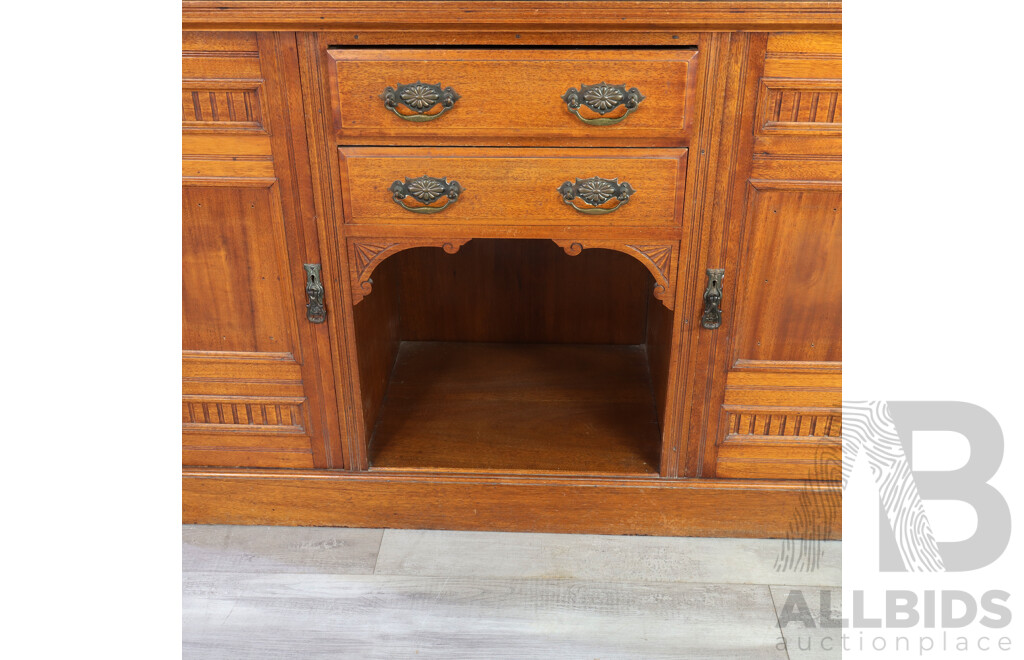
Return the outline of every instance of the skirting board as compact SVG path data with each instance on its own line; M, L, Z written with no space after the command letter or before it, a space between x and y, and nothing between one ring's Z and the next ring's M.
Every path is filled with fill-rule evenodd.
M446 475L414 473L342 473L326 470L229 470L221 468L187 468L183 470L183 523L406 528L570 533L773 538L839 539L841 535L841 483L817 482L705 479L671 480L655 478L601 478L548 476Z

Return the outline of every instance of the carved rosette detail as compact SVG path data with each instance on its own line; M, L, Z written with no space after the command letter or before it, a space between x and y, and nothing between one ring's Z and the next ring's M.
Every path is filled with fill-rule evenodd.
M596 240L580 241L553 239L569 256L577 256L586 248L599 248L616 250L631 255L645 265L656 281L652 294L669 309L674 309L675 299L674 271L678 250L678 242L647 245L632 245L612 240Z
M349 255L353 305L357 304L372 291L372 273L377 266L387 258L403 250L416 247L439 247L449 254L456 254L462 246L470 240L469 238L448 239L442 238L402 239L398 240L379 238L350 238L349 243Z

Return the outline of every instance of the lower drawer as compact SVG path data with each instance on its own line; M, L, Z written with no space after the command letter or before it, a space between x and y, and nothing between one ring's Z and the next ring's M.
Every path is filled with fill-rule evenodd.
M680 226L686 169L687 149L597 149L415 148L339 147L345 223L373 224L471 224Z

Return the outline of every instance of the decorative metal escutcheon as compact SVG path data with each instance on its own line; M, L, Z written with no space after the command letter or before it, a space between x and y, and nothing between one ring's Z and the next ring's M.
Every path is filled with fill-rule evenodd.
M626 85L612 85L602 82L595 85L589 85L581 84L579 91L575 87L569 88L561 98L566 102L567 109L578 117L583 122L590 125L602 126L615 124L625 120L628 115L632 113L645 98L635 86L627 90ZM601 116L588 118L581 115L580 110L583 106ZM621 114L611 117L603 116L616 110L623 105L625 109Z
M449 182L446 178L437 178L426 176L422 176L412 179L406 178L404 182L396 180L391 185L389 189L395 202L407 210L415 213L430 214L440 212L452 203L457 201L464 188L456 181ZM409 198L416 200L421 205L410 206L404 201ZM444 203L436 206L431 205L444 198Z
M701 326L707 329L716 329L720 326L722 318L721 304L722 298L722 280L724 276L724 269L712 269L710 268L705 270L708 280L707 287L704 293L704 309L701 318Z
M385 107L404 120L416 122L424 122L436 119L451 109L460 97L451 86L443 89L440 84L428 84L419 82L411 84L400 84L395 87L387 87L381 96L384 101ZM400 106L413 114L405 114L399 110ZM439 105L439 111L431 112Z
M613 212L629 202L631 195L636 192L628 182L620 182L617 178L613 180L595 177L584 179L576 179L574 183L566 181L557 188L564 202L580 212L587 214L605 214ZM618 202L615 206L609 207L602 206L612 199L616 199ZM580 207L576 201L581 199L586 206Z
M326 310L324 302L324 289L321 277L321 264L304 264L303 267L306 273L307 318L311 323L324 323L326 315Z

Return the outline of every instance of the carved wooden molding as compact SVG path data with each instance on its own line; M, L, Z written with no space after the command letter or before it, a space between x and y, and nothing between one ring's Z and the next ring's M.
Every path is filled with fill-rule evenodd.
M616 250L634 257L647 267L655 279L654 297L660 300L669 310L674 309L675 301L675 273L678 257L678 242L650 244L628 244L620 240L599 239L578 241L574 240L551 239L570 256L577 256L583 249L598 248Z
M461 247L471 239L467 238L454 239L450 238L352 238L348 240L349 263L352 291L352 305L358 304L373 289L371 276L375 268L384 260L402 250L417 247L440 247L450 254L456 254Z
M803 79L761 78L759 94L758 135L832 135L837 136L842 134L842 81L827 79Z
M186 132L215 133L238 132L253 134L269 134L264 119L267 115L262 92L262 82L257 80L187 80L182 82L182 130Z
M735 406L726 405L722 407L726 417L726 422L723 442L728 443L740 442L745 444L761 442L776 444L780 442L825 442L840 441L842 433L842 419L841 408L802 407L798 408Z
M307 399L300 397L254 397L185 395L182 399L182 415L183 431L264 433L268 432L305 434L303 405Z
M798 373L805 372L842 374L842 362L830 361L785 361L737 359L733 365L732 370L758 371L780 373Z
M724 429L716 445L714 475L720 478L800 479L826 482L842 480L842 416L840 407L726 405L722 408Z
M348 245L353 304L357 304L372 291L372 272L382 261L402 250L417 247L440 247L450 254L454 254L471 239L431 238L398 239L394 238L361 238L349 238ZM674 309L675 297L675 283L674 278L678 257L678 242L651 244L628 244L620 240L597 239L580 241L559 239L551 239L570 256L577 256L584 249L598 248L617 250L636 258L650 271L655 280L654 295L669 309Z
M611 12L605 2L587 1L569 3L548 1L523 3L462 1L449 3L440 11L436 4L405 0L390 3L384 12L377 2L325 0L295 0L285 3L256 0L241 0L225 3L218 0L182 0L182 23L185 30L210 29L303 31L333 29L392 29L396 25L410 25L435 31L453 27L452 16L472 16L469 28L529 32L543 28L567 33L590 32L602 28L645 30L740 30L761 31L790 30L839 30L842 25L841 3L831 1L780 2L776 0L748 0L744 2L708 2L704 0L678 0L671 2L626 2Z

